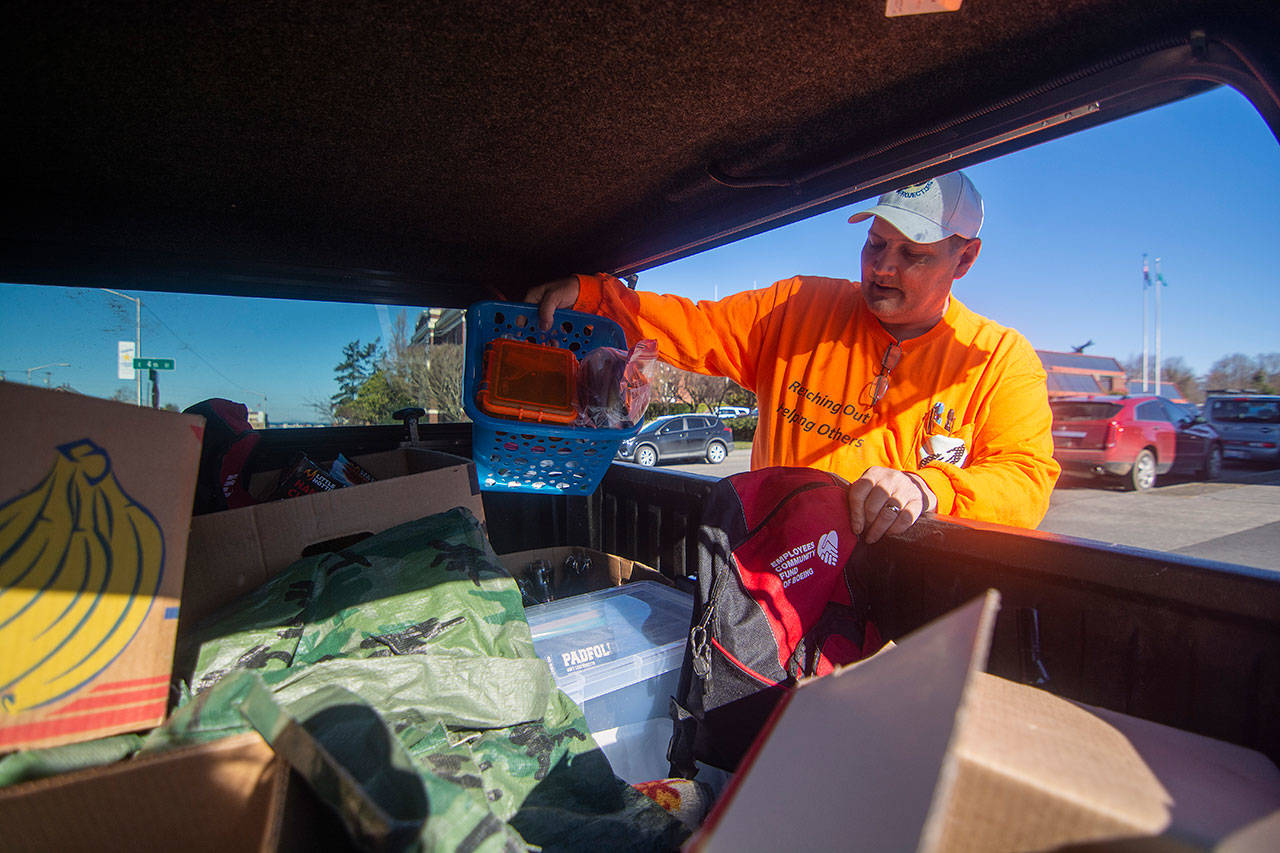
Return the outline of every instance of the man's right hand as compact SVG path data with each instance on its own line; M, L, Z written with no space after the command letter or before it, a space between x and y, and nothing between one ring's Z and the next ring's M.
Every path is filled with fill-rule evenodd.
M898 535L915 523L923 513L936 511L937 498L920 475L880 466L870 466L858 479L851 483L848 492L851 528L869 544L877 542L883 535Z
M579 278L575 275L569 277L552 281L533 287L526 293L524 301L538 304L539 325L542 331L550 330L554 322L554 311L565 308L572 308L579 296Z

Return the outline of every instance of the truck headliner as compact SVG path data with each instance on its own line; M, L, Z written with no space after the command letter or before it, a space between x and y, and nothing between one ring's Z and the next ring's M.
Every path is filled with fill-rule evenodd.
M576 270L628 273L866 198L888 188L1104 122L1226 82L1239 88L1277 128L1280 4L1245 0L968 0L959 12L886 19L884 0L742 4L656 2L585 5L571 2L385 3L369 7L317 0L260 4L23 4L2 14L11 44L2 84L7 123L2 159L9 199L0 222L0 281L447 306L520 293L531 283Z

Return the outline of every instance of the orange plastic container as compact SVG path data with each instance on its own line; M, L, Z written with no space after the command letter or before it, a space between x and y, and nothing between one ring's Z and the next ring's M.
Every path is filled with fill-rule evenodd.
M558 347L541 345L513 339L498 338L485 347L484 377L475 398L481 410L498 417L541 423L570 424L578 417L574 402L576 386L577 359L572 351Z

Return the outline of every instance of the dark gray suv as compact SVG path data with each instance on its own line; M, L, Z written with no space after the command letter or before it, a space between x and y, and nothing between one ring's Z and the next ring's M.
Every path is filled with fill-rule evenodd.
M704 414L662 416L646 424L636 436L621 443L617 453L619 458L650 467L660 460L700 457L713 464L722 462L733 447L733 431L716 416Z
M1208 421L1222 435L1225 455L1229 459L1273 463L1280 463L1280 395L1243 392L1211 392L1206 400L1205 411Z

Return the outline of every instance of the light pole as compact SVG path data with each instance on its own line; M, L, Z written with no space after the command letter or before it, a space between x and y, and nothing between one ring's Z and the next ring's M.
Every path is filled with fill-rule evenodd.
M98 288L101 290L120 297L135 303L136 313L135 342L135 349L134 358L142 358L140 339L140 317L141 299L110 289L104 288ZM142 383L140 372L135 369L135 376L137 384L137 404L140 408L142 404L142 393L141 389Z
M33 372L46 368L53 367L71 366L69 363L51 363L25 369L26 370L27 378L27 384L31 384L31 376Z

